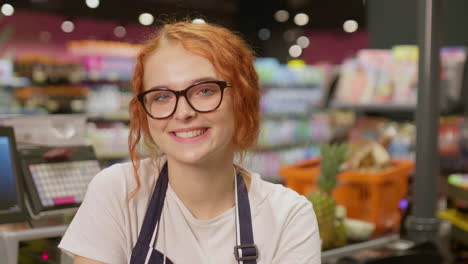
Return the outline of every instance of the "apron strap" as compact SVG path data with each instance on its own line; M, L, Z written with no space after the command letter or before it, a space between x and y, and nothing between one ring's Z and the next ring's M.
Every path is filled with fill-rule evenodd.
M234 255L239 264L256 264L258 256L258 249L254 242L250 206L247 189L241 173L237 170L235 180L236 212L236 245L234 248ZM138 239L139 244L148 246L138 250L138 252L132 252L131 263L141 263L137 256L150 256L149 249L154 247L158 236L159 222L161 217L168 186L168 166L166 161L160 173L149 204L141 229ZM139 251L144 249L144 253Z
M234 248L234 254L237 261L241 264L257 264L256 260L258 257L258 248L254 243L251 214L247 188L244 181L241 172L237 171L235 180L236 208L236 234L237 244Z
M168 174L167 161L163 167L160 173L148 208L146 214L138 239L139 242L148 245L153 246L156 239L153 239L154 230L159 223L161 217L165 199L166 193L168 186ZM157 238L157 232L155 237Z

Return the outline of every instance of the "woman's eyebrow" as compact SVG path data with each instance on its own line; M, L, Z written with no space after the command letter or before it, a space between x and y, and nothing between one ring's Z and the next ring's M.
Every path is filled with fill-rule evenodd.
M199 82L206 81L213 81L217 80L216 78L212 77L203 77L199 78L193 79L189 82L191 84L189 85L187 85L187 87L191 85ZM165 85L158 85L157 86L153 86L149 89L172 89Z
M192 84L204 81L213 81L217 80L216 78L212 77L201 77L203 78L198 78L191 81Z

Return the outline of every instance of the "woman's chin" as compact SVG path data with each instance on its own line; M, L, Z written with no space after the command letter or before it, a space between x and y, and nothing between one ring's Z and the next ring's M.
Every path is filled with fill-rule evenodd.
M180 152L174 155L166 154L168 161L170 162L172 161L176 163L188 165L196 165L198 166L202 164L207 162L209 159L206 154L199 153L193 152L189 152L185 151L184 153L180 153Z

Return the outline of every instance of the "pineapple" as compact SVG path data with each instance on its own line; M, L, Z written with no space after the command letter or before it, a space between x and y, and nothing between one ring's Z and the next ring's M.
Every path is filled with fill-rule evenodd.
M340 167L345 160L347 151L347 146L344 144L328 144L321 147L321 172L318 181L318 190L312 192L307 195L307 199L312 202L314 210L316 214L318 223L320 236L322 240L322 248L327 249L333 247L336 236L337 236L335 223L336 218L335 213L336 207L336 203L331 194L336 185L336 178L340 171Z

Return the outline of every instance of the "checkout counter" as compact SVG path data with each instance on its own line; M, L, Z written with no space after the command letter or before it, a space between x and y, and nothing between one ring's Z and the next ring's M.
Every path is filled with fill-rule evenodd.
M71 259L60 251L57 246L66 230L68 225L83 199L89 182L101 169L92 146L85 145L84 133L86 118L82 116L58 116L36 117L17 117L0 119L0 259L2 264L30 264L72 263Z

